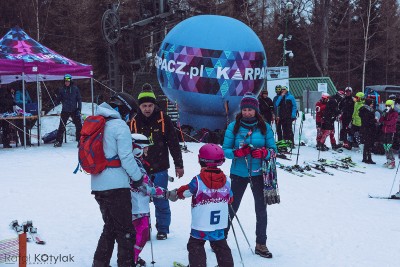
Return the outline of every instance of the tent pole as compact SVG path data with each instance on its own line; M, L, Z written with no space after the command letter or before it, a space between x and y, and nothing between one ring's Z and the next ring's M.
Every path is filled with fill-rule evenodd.
M41 123L41 119L42 101L41 89L40 85L39 76L38 74L36 75L37 81L37 94L38 112L38 119L37 124L38 122L37 128L38 142L38 146L40 146Z
M25 87L25 75L23 71L22 76L22 81L23 97L22 96L23 104L23 127L24 145L24 149L26 149L26 131L27 133L26 124L26 120L25 113L26 109L25 100L26 102L25 92L26 88Z
M94 95L93 80L93 75L91 78L91 94L92 110L92 116L94 116Z

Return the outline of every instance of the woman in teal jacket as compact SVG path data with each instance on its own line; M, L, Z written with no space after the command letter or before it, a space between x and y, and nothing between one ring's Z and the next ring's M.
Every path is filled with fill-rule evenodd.
M267 235L266 236L267 224L267 213L263 190L264 184L262 173L262 162L270 159L270 155L269 149L277 150L274 138L274 134L269 124L265 122L259 112L259 104L257 98L252 94L246 94L241 101L240 106L241 112L237 114L235 122L230 123L225 133L223 148L226 158L233 159L230 171L231 185L233 196L232 209L230 209L230 217L233 218L239 207L244 193L249 182L252 191L255 203L256 221L256 246L255 250L256 254L266 258L272 258L272 253L270 253L266 245Z

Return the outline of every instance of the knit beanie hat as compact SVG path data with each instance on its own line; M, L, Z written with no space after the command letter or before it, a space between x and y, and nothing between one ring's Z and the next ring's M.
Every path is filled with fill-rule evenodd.
M257 98L254 94L247 92L243 97L240 103L240 108L241 110L245 108L250 108L256 110L258 113L259 111L259 103Z
M156 102L156 97L154 93L150 84L147 83L142 86L142 92L139 93L138 98L138 104L141 105L142 103L149 102L155 104Z

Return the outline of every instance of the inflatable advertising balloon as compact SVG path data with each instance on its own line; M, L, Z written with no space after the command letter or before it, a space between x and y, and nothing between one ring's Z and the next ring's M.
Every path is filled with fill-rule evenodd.
M230 17L210 15L202 15L189 18L176 25L167 35L163 41L155 59L158 79L162 90L169 99L178 103L181 123L189 125L196 129L205 128L212 130L225 128L228 117L231 122L239 109L239 104L242 97L246 92L252 92L258 94L265 82L267 62L264 48L258 36L247 26L243 23Z

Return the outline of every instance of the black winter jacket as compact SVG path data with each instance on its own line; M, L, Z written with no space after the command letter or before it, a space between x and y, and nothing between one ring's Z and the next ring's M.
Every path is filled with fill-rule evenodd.
M11 112L13 112L13 105L15 105L14 100L11 94L7 90L3 89L0 88L0 109L0 113ZM2 93L1 91L2 89L3 91Z
M274 107L273 101L268 97L266 99L262 97L259 97L259 105L260 113L264 118L266 122L271 123Z
M81 111L82 105L81 95L78 87L76 86L71 82L70 86L68 87L64 86L60 88L57 96L56 103L57 104L61 103L62 105L62 112L72 112Z
M342 116L348 119L348 118L352 119L351 118L353 114L354 108L354 102L352 96L345 96L339 104L339 109L342 113L343 114Z
M337 103L338 102L334 99L336 98L331 97L328 101L325 109L323 115L322 129L327 130L334 130L334 121L335 121L338 114Z
M359 115L361 119L361 127L360 131L362 135L364 141L373 140L375 139L376 127L377 121L376 123L375 116L375 112L373 108L369 106L365 105L359 109Z
M132 125L136 124L137 133L143 134L149 138L151 137L154 144L149 146L148 155L143 157L149 164L144 164L146 170L150 175L158 172L167 170L170 168L169 157L169 151L171 154L176 168L183 168L182 152L181 151L178 138L173 124L169 116L163 113L164 123L164 134L162 130L161 111L156 107L153 113L150 117L145 117L139 110L138 114L134 117L135 121ZM135 133L135 127L132 127L131 132Z

